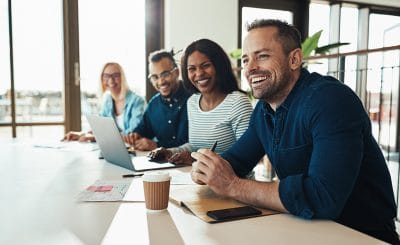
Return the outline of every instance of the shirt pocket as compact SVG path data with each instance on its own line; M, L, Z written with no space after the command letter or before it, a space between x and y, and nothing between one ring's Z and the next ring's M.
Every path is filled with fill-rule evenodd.
M278 149L276 159L275 167L279 178L281 179L287 176L292 175L304 174L307 173L312 151L312 143L302 145L285 148Z

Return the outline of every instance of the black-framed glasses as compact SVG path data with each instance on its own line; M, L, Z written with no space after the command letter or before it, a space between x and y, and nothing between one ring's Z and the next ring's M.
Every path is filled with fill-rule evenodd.
M170 77L173 71L174 72L177 68L176 66L171 69L172 70L165 71L157 75L158 74L150 74L148 77L148 78L151 82L155 82L159 80L160 79L166 79Z
M102 80L104 81L108 81L111 77L113 80L120 79L121 77L121 73L117 72L115 73L110 74L106 73L103 73L102 76Z

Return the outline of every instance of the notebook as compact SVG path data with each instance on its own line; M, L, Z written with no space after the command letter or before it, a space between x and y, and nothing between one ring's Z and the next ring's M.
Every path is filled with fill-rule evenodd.
M152 162L145 156L136 156L130 155L127 149L113 118L111 117L104 117L91 115L87 115L87 119L89 123L100 149L102 155L107 162L126 168L133 171L141 171L161 169L180 167L183 165L177 165L167 162L162 163Z
M229 208L233 208L246 206L246 204L240 202L233 199L218 195L214 192L206 185L187 185L183 186L174 186L170 191L170 201L181 206L185 206L195 215L199 218L206 222L211 223L224 222L221 220L217 220L210 217L207 214L208 211L225 209ZM256 216L264 216L269 215L278 214L279 212L272 210L267 209L257 208L262 213ZM245 217L238 217L234 219L251 218L247 216ZM229 221L228 219L223 221Z

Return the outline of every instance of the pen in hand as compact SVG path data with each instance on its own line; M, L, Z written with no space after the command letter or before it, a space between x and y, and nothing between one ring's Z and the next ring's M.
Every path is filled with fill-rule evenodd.
M217 144L218 141L216 140L210 150L214 152L216 148Z

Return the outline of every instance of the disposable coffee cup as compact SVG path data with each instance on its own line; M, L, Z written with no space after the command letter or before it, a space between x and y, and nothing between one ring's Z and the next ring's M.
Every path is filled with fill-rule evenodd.
M171 177L170 177L169 173L163 172L149 172L151 173L146 173L142 176L144 191L146 208L149 210L158 211L165 210L168 206L169 197L170 181Z

